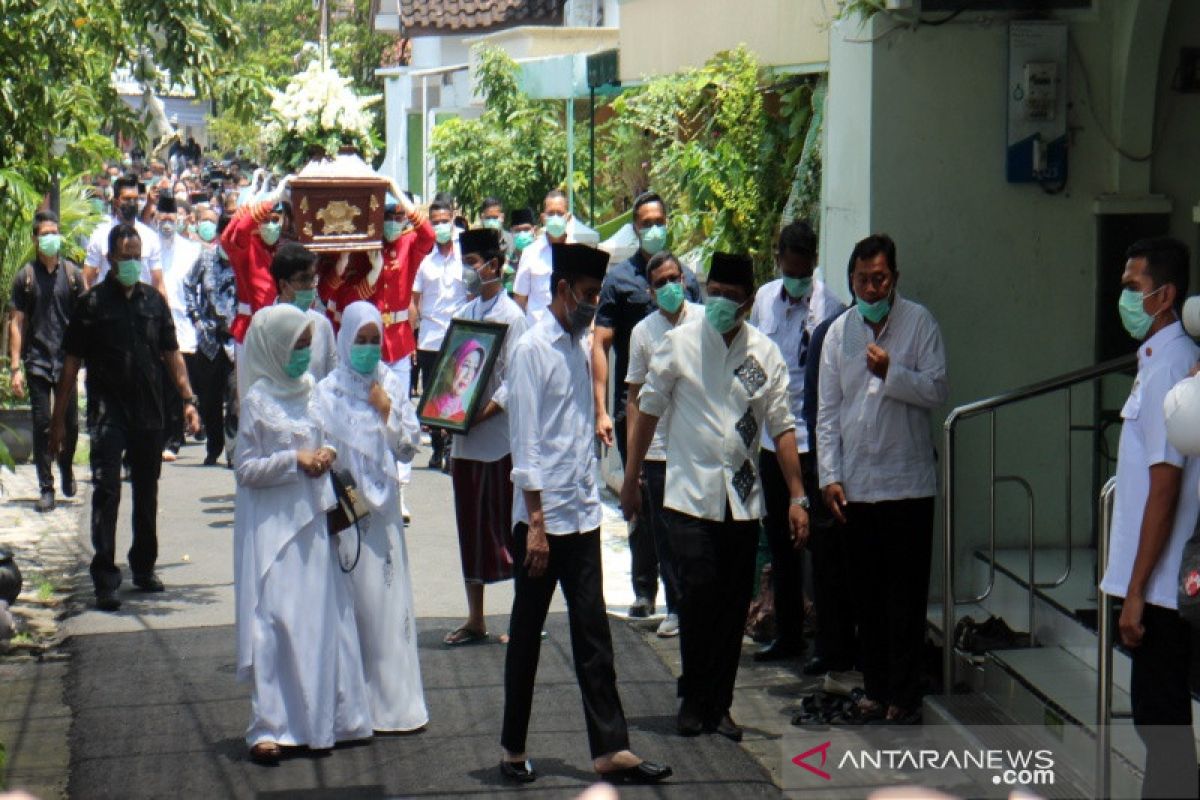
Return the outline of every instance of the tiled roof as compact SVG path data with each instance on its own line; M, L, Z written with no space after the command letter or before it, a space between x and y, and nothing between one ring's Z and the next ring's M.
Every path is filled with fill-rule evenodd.
M401 25L406 36L415 36L454 32L483 32L521 25L559 25L562 21L562 11L565 0L400 0Z

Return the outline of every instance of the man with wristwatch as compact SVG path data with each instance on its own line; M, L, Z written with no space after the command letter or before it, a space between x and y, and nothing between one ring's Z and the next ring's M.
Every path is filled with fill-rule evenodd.
M129 461L133 502L133 542L128 557L135 587L145 592L161 592L164 587L154 571L157 554L157 494L165 425L164 374L184 400L184 418L188 433L196 433L200 424L195 397L176 338L172 315L162 294L140 281L142 245L137 228L122 222L109 231L107 255L111 267L105 277L77 302L62 343L66 356L57 388L50 431L51 457L62 447L66 430L66 400L75 387L80 367L87 368L87 417L93 485L91 531L95 553L90 569L99 610L116 611L122 603L116 594L123 577L115 563L117 518L121 492L122 457Z
M667 331L653 357L638 399L638 413L630 437L621 502L626 519L637 515L642 507L638 477L659 421L668 409L664 511L680 589L679 610L682 671L677 692L682 699L676 725L681 736L713 731L739 742L743 732L730 715L744 627L754 584L759 522L766 512L759 470L760 434L764 429L775 445L778 464L789 493L787 517L794 547L802 547L808 538L808 499L804 492L789 391L789 371L777 344L745 321L754 299L753 263L748 257L715 253L711 259L704 316Z

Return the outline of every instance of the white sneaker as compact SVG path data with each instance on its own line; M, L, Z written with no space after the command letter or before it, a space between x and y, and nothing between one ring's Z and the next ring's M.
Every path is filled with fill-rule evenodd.
M679 635L679 619L677 613L668 613L660 623L656 631L657 636L661 638L672 638Z
M170 463L175 462L177 458L176 454L167 449L162 450L161 458L162 462Z

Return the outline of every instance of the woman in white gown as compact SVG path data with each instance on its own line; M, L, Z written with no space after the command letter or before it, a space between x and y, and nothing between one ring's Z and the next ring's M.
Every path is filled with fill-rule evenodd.
M347 575L353 591L355 619L361 647L374 729L378 732L409 732L423 727L428 721L420 671L412 588L400 504L397 461L411 462L421 437L415 412L394 373L379 361L382 324L380 313L370 302L360 301L345 307L337 340L338 366L316 386L316 407L325 438L339 453L338 468L349 470L370 512L361 523L361 549L356 567ZM342 546L344 556L353 535Z
M275 305L256 312L248 331L239 367L246 372L248 390L240 403L240 424L235 459L237 486L235 510L235 583L237 622L237 672L239 679L253 682L251 720L246 736L253 760L269 763L279 760L282 746L306 746L315 749L331 748L336 742L370 737L372 728L350 593L339 569L335 544L328 534L325 510L336 502L328 473L337 452L323 442L313 415L313 380L305 372L312 334L306 314L289 305Z

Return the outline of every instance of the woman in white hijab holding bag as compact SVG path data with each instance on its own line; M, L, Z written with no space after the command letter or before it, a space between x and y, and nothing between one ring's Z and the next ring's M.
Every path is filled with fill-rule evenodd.
M289 305L274 305L254 314L239 361L248 389L241 402L239 434L236 447L235 562L238 678L253 683L251 720L246 736L252 760L274 764L282 755L281 746L306 746L312 749L331 749L336 742L371 737L372 725L349 589L339 570L336 548L327 531L326 511L336 503L328 473L338 453L323 441L313 413L313 380L306 372L313 333L305 313Z
M428 721L419 665L413 597L400 503L397 462L411 462L421 439L417 417L394 373L379 361L383 320L374 304L362 300L345 307L337 340L338 366L317 385L316 403L325 438L339 453L338 470L348 470L369 511L359 524L361 547L356 565L349 575L374 727L376 732L408 732L422 728Z

